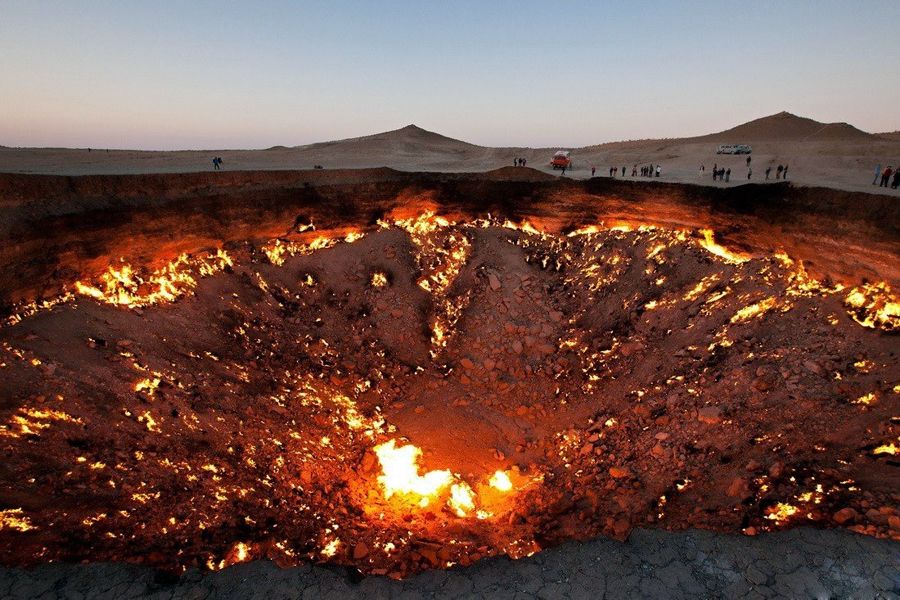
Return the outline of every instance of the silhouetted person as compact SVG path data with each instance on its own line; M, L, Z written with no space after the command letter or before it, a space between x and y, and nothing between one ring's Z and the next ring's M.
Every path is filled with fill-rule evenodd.
M900 184L900 168L898 168L898 169L894 171L893 179L891 185L891 189L897 189Z
M214 170L219 170L219 164L218 157L214 157L212 160L213 166L214 166Z
M595 176L596 168L595 166L592 166L591 171L591 177L593 177Z
M751 180L752 174L752 168L749 168L747 177L748 181Z
M747 166L749 167L751 162L751 157L749 156L747 156L746 161Z
M623 178L624 177L627 175L626 166L623 166L621 170L621 174Z
M787 178L788 170L788 166L789 165L785 164L783 173L782 178L786 180Z
M656 166L655 175L657 178L660 177L661 171L661 167L658 165Z
M637 176L637 166L636 163L633 167L632 172L632 177L633 177Z
M780 179L783 169L783 167L780 163L777 167L776 172L776 180Z
M731 170L729 167L725 172L725 181L726 183L730 181L730 178Z
M562 168L561 176L564 176L567 168L567 165L564 165Z
M875 176L873 180L872 185L877 185L877 184L882 172L882 167L879 163L875 169Z
M881 182L879 187L888 187L888 183L890 179L893 172L892 166L889 165L884 171L881 178Z
M765 171L765 180L769 180L772 167L770 166L768 166Z

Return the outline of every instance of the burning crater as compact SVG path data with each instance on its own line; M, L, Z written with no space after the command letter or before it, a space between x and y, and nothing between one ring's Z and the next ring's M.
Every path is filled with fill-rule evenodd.
M521 557L568 539L605 535L623 539L633 527L704 528L752 535L799 525L843 526L868 535L900 538L896 467L900 382L896 355L900 310L888 284L845 285L812 277L788 254L752 255L728 250L708 230L601 223L552 234L523 221L443 216L424 210L415 214L389 214L369 228L321 230L307 221L281 239L240 242L179 258L156 271L116 264L100 276L77 281L55 300L19 307L0 330L0 562L29 565L47 561L122 560L178 570L196 566L213 569L265 556L282 565L325 560L396 577L500 554Z

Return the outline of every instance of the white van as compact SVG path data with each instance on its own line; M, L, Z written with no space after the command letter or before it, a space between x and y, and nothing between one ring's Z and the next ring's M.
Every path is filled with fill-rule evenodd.
M748 145L742 144L731 144L729 145L720 145L717 150L717 154L752 154L752 147Z

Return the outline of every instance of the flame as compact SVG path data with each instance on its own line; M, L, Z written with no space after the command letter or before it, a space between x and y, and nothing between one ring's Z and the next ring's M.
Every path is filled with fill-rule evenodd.
M894 443L892 441L891 443L882 445L878 447L873 450L873 454L876 455L886 454L891 455L897 455L899 447Z
M371 281L371 285L375 287L384 287L388 282L386 274L381 272L377 272L372 275Z
M232 265L232 260L224 250L220 249L204 258L192 258L184 254L152 273L145 279L126 263L118 268L111 266L99 277L100 281L94 285L77 280L74 285L76 292L109 304L137 308L150 305L171 302L195 287L197 283L194 271L201 277L207 277Z
M845 305L849 308L848 313L857 323L868 328L890 331L900 328L900 303L886 282L867 284L853 288L845 300Z
M775 521L780 524L788 520L792 516L798 512L798 507L785 503L779 503L770 509L770 513L766 515L766 519Z
M506 472L498 469L491 477L489 481L490 486L502 492L509 492L513 487L512 482Z
M396 494L412 495L419 496L418 504L424 508L444 489L452 483L454 475L448 470L436 470L420 475L418 461L422 453L421 449L413 445L397 447L395 439L375 446L374 450L380 462L383 472L378 479L384 488L385 498L389 499Z
M748 320L755 317L763 315L774 307L775 307L777 301L775 297L768 297L761 301L745 307L739 310L731 319L730 323L735 323Z
M458 517L466 517L470 511L474 510L475 506L474 501L474 494L469 485L464 482L452 484L450 491L451 493L448 504Z
M329 558L333 557L336 553L341 544L339 539L335 538L326 544L321 551L321 554L326 557Z
M21 508L0 510L0 530L9 529L21 532L26 532L35 528L27 517L23 516L23 512Z
M699 242L701 246L711 253L723 259L726 263L733 264L740 264L748 261L750 257L740 253L733 252L715 242L714 233L711 229L703 229L699 231L703 236L703 240Z

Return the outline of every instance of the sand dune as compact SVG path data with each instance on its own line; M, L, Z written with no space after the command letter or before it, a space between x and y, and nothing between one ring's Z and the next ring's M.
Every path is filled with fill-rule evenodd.
M623 141L571 149L575 167L565 175L578 178L589 177L594 166L597 176L608 176L610 167L626 168L629 177L634 165L661 164L663 180L724 185L712 182L709 170L714 164L732 169L731 186L748 180L746 157L715 154L719 143L752 143L753 182L763 179L766 167L781 164L790 164L790 181L800 185L812 185L878 193L900 193L871 185L875 166L900 164L900 133L870 134L845 123L824 123L783 112L716 133L694 138ZM410 171L479 172L512 165L514 157L526 157L529 166L557 175L549 166L549 159L557 148L485 147L441 135L411 124L397 130L366 136L293 147L277 146L263 150L154 151L33 148L0 148L0 172L58 174L65 175L191 172L212 170L212 156L222 156L225 170L261 170L310 169L319 164L326 169L386 167ZM707 168L701 177L700 164Z

